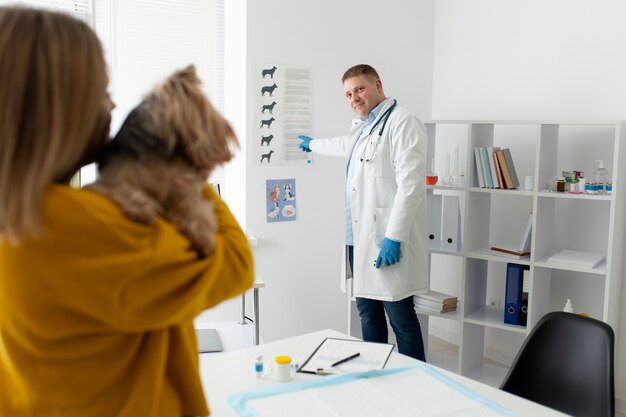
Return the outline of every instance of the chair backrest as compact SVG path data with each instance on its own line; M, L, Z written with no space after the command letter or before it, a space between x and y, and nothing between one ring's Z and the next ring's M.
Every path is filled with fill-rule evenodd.
M614 332L609 325L601 321L571 313L553 312L544 316L532 330L522 346L500 388L503 390L574 416L613 417L615 408L614 395Z

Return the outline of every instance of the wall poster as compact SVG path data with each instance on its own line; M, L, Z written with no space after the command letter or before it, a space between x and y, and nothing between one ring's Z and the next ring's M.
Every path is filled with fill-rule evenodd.
M268 179L266 182L266 218L268 223L288 221L296 221L296 190L295 179Z
M260 65L254 69L255 90L253 104L255 108L254 113L253 129L254 133L250 148L252 153L251 160L260 165L305 164L311 163L311 153L302 152L298 146L300 142L298 135L312 136L312 91L311 70L307 68L277 64Z

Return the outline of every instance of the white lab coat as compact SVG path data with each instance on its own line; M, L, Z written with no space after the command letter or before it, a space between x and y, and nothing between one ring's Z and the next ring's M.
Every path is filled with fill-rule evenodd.
M354 277L352 281L352 296L388 301L397 301L410 296L426 292L428 288L428 257L426 195L426 183L427 135L425 127L419 119L399 106L392 111L377 146L378 132L382 123L378 125L371 135L364 135L355 143L361 130L361 125L354 126L347 136L325 139L315 139L310 142L310 149L317 154L350 157L352 148L358 157L355 161L354 174L350 183L346 185L350 198L354 244ZM401 242L402 257L400 262L388 267L382 266L377 270L374 265L380 251L380 244L384 237ZM377 116L382 116L394 100L388 100ZM341 279L345 284L345 274ZM365 146L371 147L364 151Z

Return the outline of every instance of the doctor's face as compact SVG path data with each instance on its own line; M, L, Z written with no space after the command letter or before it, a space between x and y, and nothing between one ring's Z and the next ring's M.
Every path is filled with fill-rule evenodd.
M343 84L344 88L344 92L349 104L355 113L356 113L362 118L367 118L372 109L373 109L385 99L381 81L364 75L358 75L345 80Z

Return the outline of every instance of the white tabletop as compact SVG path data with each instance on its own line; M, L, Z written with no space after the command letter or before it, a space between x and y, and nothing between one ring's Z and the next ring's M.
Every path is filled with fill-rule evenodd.
M288 355L292 357L294 362L302 363L326 337L352 338L344 334L333 330L329 329L231 352L205 355L200 354L200 369L205 392L212 415L217 417L236 416L235 412L231 409L226 400L227 395L259 387L278 383L268 378L257 378L254 371L254 364L256 355L263 355L265 362L271 362L274 357L280 355ZM548 417L565 416L564 414L473 380L445 370L436 368L442 373L478 394L490 399L503 407L520 416L544 416ZM385 368L388 369L415 365L417 361L406 356L393 352ZM298 373L295 377L295 381L302 381L325 377L323 376Z

